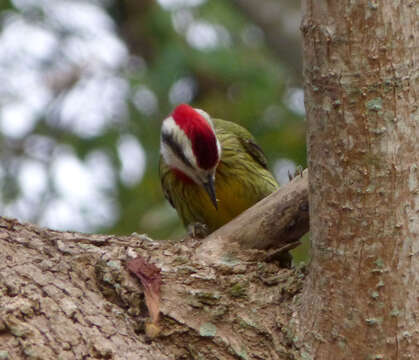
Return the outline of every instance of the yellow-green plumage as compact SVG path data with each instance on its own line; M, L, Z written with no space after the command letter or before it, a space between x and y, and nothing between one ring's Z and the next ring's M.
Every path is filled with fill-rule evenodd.
M221 145L221 159L217 167L215 179L215 190L218 203L218 211L214 206L205 190L202 186L192 182L186 182L179 178L169 167L161 157L160 162L160 174L162 186L165 195L177 211L185 226L196 223L201 223L207 225L209 231L212 232L226 223L251 206L277 189L278 184L266 166L266 160L262 151L255 142L253 136L244 128L234 123L218 119L213 119L216 135Z

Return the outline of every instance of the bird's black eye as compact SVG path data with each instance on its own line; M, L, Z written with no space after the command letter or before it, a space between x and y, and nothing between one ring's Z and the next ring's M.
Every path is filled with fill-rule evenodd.
M191 168L193 167L192 165L185 155L181 147L178 142L176 142L171 134L166 132L162 132L161 137L163 142L171 148L172 150L177 156L186 166Z

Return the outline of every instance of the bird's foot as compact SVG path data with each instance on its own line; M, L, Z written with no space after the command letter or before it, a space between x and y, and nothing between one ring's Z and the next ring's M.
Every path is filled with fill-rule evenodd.
M293 180L294 178L298 176L302 176L303 172L303 167L300 165L298 165L295 170L294 173L295 174L291 174L289 170L288 173L289 181Z
M207 225L202 223L197 222L195 223L189 224L187 229L188 233L189 236L193 238L200 238L200 239L204 238L209 235L209 230Z

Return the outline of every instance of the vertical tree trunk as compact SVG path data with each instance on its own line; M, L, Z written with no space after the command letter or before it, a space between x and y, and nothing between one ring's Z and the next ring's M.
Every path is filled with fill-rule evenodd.
M303 6L303 17L305 90L308 121L310 208L310 222L313 256L310 274L305 287L297 319L297 333L303 350L310 359L415 359L419 353L419 237L419 184L418 41L419 10L416 1L400 0L353 0L349 1L305 0Z

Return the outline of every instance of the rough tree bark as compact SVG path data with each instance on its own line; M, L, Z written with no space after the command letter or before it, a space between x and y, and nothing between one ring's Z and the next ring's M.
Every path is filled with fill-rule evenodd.
M217 251L207 245L210 240L154 241L144 236L117 237L109 235L93 235L49 230L0 217L0 359L85 359L89 358L130 359L294 359L298 354L289 325L292 301L301 288L305 274L303 269L283 269L275 259L267 259L266 251L242 248L239 252L240 241L237 237L235 221L240 223L254 221L262 217L269 223L283 212L287 221L278 222L280 236L276 244L272 242L271 233L261 222L259 236L252 244L257 247L282 247L288 240L294 242L296 218L307 219L300 223L303 234L307 230L308 218L307 174L303 174L255 207L248 210L230 224L217 232ZM151 340L147 338L147 322L149 317L141 284L127 272L127 261L139 255L161 268L163 285L161 289L159 335Z
M304 269L281 269L276 260L268 262L266 251L244 248L231 252L227 243L217 236L215 251L209 242L191 239L178 242L158 242L139 235L124 237L59 232L0 218L0 359L86 359L90 358L143 359L415 359L419 350L418 307L419 279L419 247L418 110L417 103L418 81L418 10L415 2L406 0L392 1L357 0L345 1L305 0L303 26L305 54L306 102L309 125L310 211L313 246L313 258L308 277ZM140 254L160 268L163 280L160 303L160 335L150 341L144 333L147 317L144 298L138 281L128 274L125 265L127 259Z
M419 87L418 38L419 10L417 1L369 0L336 1L316 0L305 0L303 21L305 93L309 128L308 132L310 184L310 222L313 257L309 274L295 321L300 344L308 359L417 359L419 355L419 158L419 126L418 97Z

